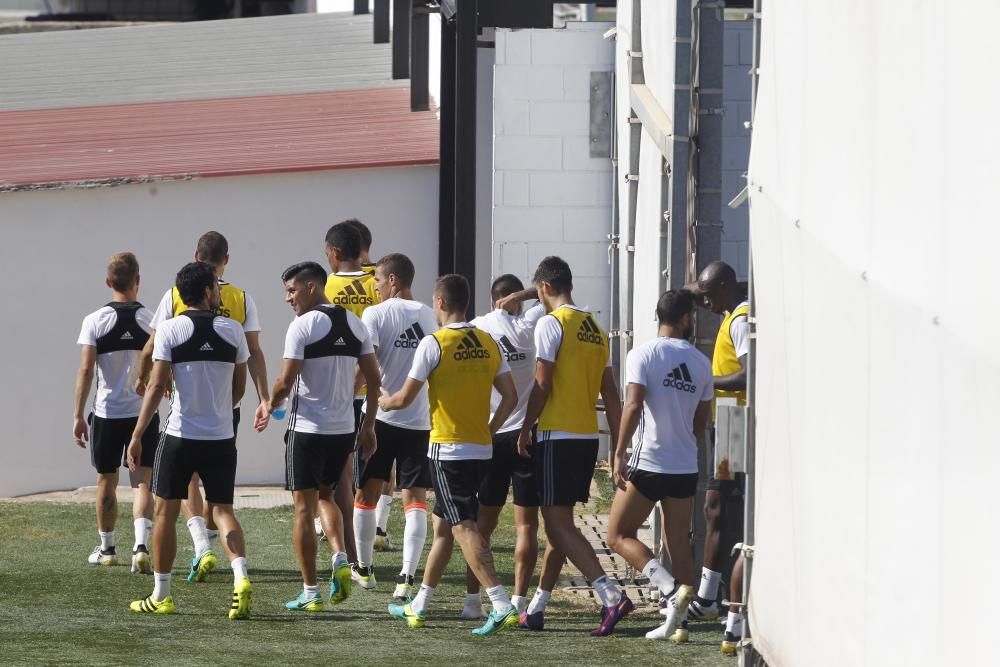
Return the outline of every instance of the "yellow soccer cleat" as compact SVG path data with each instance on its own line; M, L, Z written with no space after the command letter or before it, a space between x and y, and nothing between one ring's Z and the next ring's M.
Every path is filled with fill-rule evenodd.
M720 651L723 655L734 656L738 653L740 638L733 634L727 631L721 644Z
M388 605L388 610L391 615L405 621L410 628L423 628L425 625L425 615L414 611L409 603L405 604L392 604Z
M130 602L130 610L137 613L156 614L160 615L173 614L176 610L172 596L166 596L162 601L155 601L150 595L143 599Z
M234 588L231 607L228 614L229 620L237 620L249 618L251 610L251 585L249 579L245 578L241 578Z
M328 597L331 604L336 605L341 603L347 600L351 594L352 582L352 571L350 566L346 563L336 567L329 581L329 590Z
M199 556L192 558L190 569L186 580L190 583L203 582L207 576L217 565L217 558L212 550L208 549Z

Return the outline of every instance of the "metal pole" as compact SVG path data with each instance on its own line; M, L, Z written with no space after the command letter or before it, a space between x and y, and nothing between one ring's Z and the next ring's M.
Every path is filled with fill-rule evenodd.
M458 4L456 37L455 106L455 204L454 217L455 239L455 272L465 276L469 282L471 296L468 311L470 319L475 314L476 204L476 166L477 154L476 129L478 30L478 0L459 0Z
M409 78L410 72L409 58L410 54L410 24L412 13L412 0L393 0L392 7L392 75L393 79L404 79Z
M369 0L354 0L354 8L353 13L356 15L361 14L365 14L369 13Z
M455 125L456 29L454 20L446 20L442 14L441 27L440 131L439 200L439 275L455 272Z
M411 111L421 111L429 109L429 12L433 11L426 5L415 5L413 9L412 22L412 37L410 45L411 75Z
M389 19L390 13L390 0L374 0L373 31L373 43L388 43L390 40L390 23Z

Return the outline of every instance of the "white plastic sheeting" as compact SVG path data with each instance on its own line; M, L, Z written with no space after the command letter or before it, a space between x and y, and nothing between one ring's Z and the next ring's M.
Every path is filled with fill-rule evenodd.
M839 3L768 0L764 6L760 84L751 157L751 219L758 314L756 538L750 612L755 644L770 665L995 665L991 607L979 596L992 594L992 565L1000 544L994 484L1000 456L993 424L1000 399L1000 313L996 298L998 158L1000 154L1000 100L991 50L1000 20L1000 3L847 0Z

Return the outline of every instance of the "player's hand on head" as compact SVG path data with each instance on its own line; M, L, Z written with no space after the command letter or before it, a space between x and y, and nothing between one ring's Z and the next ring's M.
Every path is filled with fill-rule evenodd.
M73 435L76 445L81 448L85 448L88 440L88 426L85 419L81 417L74 418Z
M127 462L128 468L132 473L138 470L140 464L142 451L142 444L140 439L133 436L127 448Z

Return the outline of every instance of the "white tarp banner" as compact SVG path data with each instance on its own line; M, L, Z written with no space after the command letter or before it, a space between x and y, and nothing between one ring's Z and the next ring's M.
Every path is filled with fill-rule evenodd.
M864 665L998 665L992 638L993 563L1000 549L995 486L1000 450L992 427L1000 401L1000 309L996 295L1000 132L997 66L990 49L1000 26L1000 2L952 2L766 0L764 5L760 80L749 178L758 326L756 533L750 611L755 644L771 666Z

